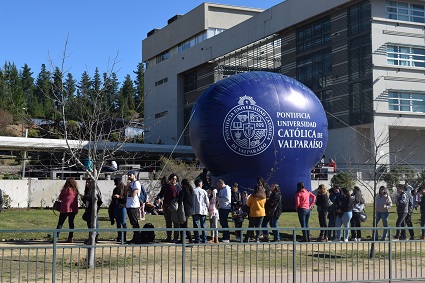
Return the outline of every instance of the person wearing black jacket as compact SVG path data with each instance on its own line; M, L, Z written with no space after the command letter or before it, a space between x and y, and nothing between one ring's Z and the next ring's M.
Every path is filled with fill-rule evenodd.
M179 193L178 200L179 205L183 205L186 222L180 224L180 228L188 228L188 220L192 212L193 200L193 187L192 187L187 179L183 179L181 183L182 187L182 189ZM190 231L186 231L186 237L191 245L193 242ZM182 243L183 237L183 231L181 231L180 234L180 240L176 242L177 244Z
M116 226L118 229L123 228L127 228L126 221L126 202L125 185L120 177L116 177L114 180L115 187L112 194L111 208L110 210L112 213L113 219L116 223ZM118 236L116 239L117 242L121 242L126 243L126 231L122 231L118 232Z
M82 198L82 199L85 204L85 211L83 216L83 220L85 220L88 228L94 228L98 229L99 227L98 220L98 216L96 219L95 227L91 227L91 219L93 207L92 183L94 181L89 178L87 179L86 180L86 184L84 194ZM100 191L98 188L94 188L97 194L96 199L97 197L97 211L99 211L100 207L103 204L102 199ZM95 240L96 244L99 240L99 235L100 234L96 233ZM89 238L89 239L85 241L85 243L89 243L90 237Z
M425 189L424 187L420 187L418 190L418 194L420 197L418 204L420 208L420 224L422 228L421 231L421 235L420 239L423 240L425 240Z
M318 192L316 200L317 211L318 211L319 224L321 228L327 228L327 217L328 213L329 195L328 191L325 185L324 184L320 184L318 188ZM327 232L326 230L321 230L320 232L319 241L326 242L328 241Z
M272 183L270 187L271 193L269 199L267 200L274 209L272 213L269 214L269 221L270 227L277 228L278 228L278 221L280 216L282 212L282 206L281 193L279 185L276 183ZM279 230L275 229L276 230L272 230L273 236L273 242L280 242L280 235Z

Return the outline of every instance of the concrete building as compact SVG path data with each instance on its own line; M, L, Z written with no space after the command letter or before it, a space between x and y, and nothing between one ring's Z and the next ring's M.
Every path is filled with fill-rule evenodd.
M296 79L314 91L321 101L327 114L329 129L329 140L325 155L340 164L369 164L374 168L380 164L409 164L420 170L425 162L425 151L420 150L425 141L425 1L347 0L288 0L266 10L207 3L203 3L186 14L173 17L163 29L153 29L143 41L143 60L146 64L145 81L145 124L150 133L148 142L156 143L190 145L187 127L192 107L197 98L209 85L227 76L242 72L257 70L276 72Z

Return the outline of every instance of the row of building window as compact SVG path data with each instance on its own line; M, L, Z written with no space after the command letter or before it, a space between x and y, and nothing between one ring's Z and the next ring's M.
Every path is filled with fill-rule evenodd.
M398 92L388 92L388 102L389 110L400 111L416 112L425 113L425 93L418 93Z
M167 77L160 80L155 82L155 86L158 86L168 82L168 78Z
M386 8L387 18L390 19L404 21L414 22L421 23L425 23L425 5L410 3L406 2L392 1L386 1Z
M416 67L420 67L425 68L425 49L423 48L405 46L387 45L387 65L405 66Z

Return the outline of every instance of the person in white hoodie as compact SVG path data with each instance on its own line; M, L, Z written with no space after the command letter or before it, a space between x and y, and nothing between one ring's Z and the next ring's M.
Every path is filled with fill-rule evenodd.
M202 182L199 178L193 182L196 187L193 193L192 214L193 224L193 228L206 228L206 215L208 214L209 204L208 194L202 187ZM201 243L199 242L205 243L207 242L205 230L202 230L200 236L199 230L194 230L194 243Z

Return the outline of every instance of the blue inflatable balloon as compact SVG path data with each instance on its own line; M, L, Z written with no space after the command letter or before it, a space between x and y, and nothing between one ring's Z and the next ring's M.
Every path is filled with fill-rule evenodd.
M314 93L304 85L295 80L280 74L265 72L247 72L226 78L210 86L198 99L193 108L190 124L190 139L194 152L199 159L211 173L213 187L218 179L223 179L227 185L237 181L240 187L247 189L255 186L257 177L262 176L269 184L275 182L279 184L284 201L284 211L294 211L296 186L297 182L304 182L305 186L311 190L311 171L323 155L328 140L327 121L322 104Z

